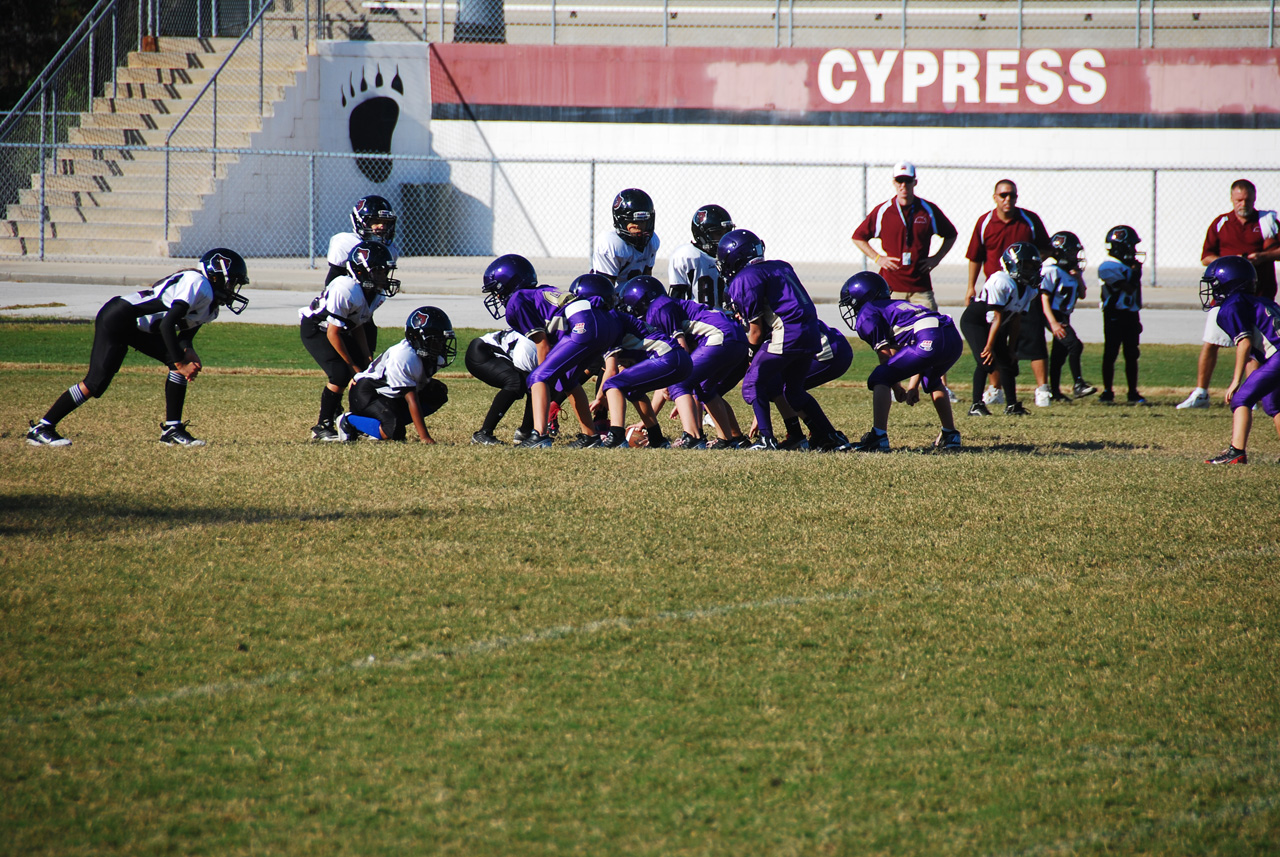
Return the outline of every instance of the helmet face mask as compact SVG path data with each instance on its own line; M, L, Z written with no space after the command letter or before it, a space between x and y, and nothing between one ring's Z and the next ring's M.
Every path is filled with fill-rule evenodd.
M1211 263L1206 269L1200 283L1200 296L1202 308L1206 311L1221 304L1230 295L1241 293L1251 294L1256 292L1257 277L1255 267L1246 259L1239 256L1223 256Z
M482 280L482 291L484 295L484 305L494 319L499 320L504 316L506 302L517 290L537 288L538 282L537 274L532 264L524 257L517 254L507 254L497 258L487 267Z
M589 273L578 276L570 285L569 292L578 297L584 299L597 298L606 310L612 309L616 302L617 295L614 285L609 278L601 274Z
M1085 270L1087 264L1082 245L1075 233L1064 231L1053 234L1050 239L1050 244L1052 248L1052 256L1058 266L1071 270L1080 271Z
M720 239L735 228L735 224L726 209L718 205L710 204L700 207L694 214L691 225L694 246L714 258Z
M420 358L437 367L448 366L456 358L457 348L456 336L450 319L442 310L431 306L424 306L418 308L411 313L406 321L405 330L405 338Z
M887 281L878 272L864 271L851 276L841 288L839 303L842 318L850 329L856 329L858 311L867 303L871 301L891 298L891 292Z
M347 268L349 273L369 295L380 294L391 297L399 292L400 281L390 275L395 271L396 265L391 253L384 244L374 241L362 241L353 248L348 257Z
M1013 278L1020 288L1020 290L1038 283L1041 277L1041 259L1038 249L1029 242L1017 242L1006 248L1001 258L1001 268Z
M765 250L764 242L750 230L736 229L729 232L720 240L716 254L717 267L725 281L726 285L745 267L752 262L763 259Z
M1114 258L1128 265L1145 263L1146 258L1146 251L1139 251L1135 248L1141 240L1136 231L1132 227L1125 225L1118 225L1108 231L1106 238L1108 254Z
M645 191L635 188L628 188L620 192L612 202L612 217L616 232L625 242L637 250L644 250L650 241L655 227L655 209L651 198ZM635 231L629 229L633 225L639 228Z
M666 290L657 278L646 275L641 275L630 280L623 287L619 296L619 307L625 312L643 321L649 307L657 297L666 295Z
M388 244L394 240L397 218L389 202L381 196L371 195L362 198L355 203L350 215L353 231L364 241L378 241Z
M200 270L212 286L217 302L226 307L234 314L239 315L248 306L248 299L240 294L240 288L249 284L247 266L243 258L237 252L224 248L216 248L205 253L200 260Z

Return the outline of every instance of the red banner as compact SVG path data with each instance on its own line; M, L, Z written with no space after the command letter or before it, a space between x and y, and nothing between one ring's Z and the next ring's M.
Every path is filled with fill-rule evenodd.
M1064 49L1006 50L673 48L436 44L431 47L432 103L542 108L809 113L904 112L908 113L1219 114L1280 113L1280 51L1261 49Z

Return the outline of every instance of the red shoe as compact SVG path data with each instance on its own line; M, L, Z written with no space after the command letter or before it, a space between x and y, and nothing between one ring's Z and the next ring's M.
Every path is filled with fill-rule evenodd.
M1213 465L1228 464L1247 464L1247 454L1245 450L1238 449L1233 446L1229 446L1225 451L1210 459L1206 459L1204 463Z

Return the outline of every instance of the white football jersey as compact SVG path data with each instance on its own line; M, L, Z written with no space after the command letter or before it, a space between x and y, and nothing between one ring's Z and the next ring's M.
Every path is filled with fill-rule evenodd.
M189 330L218 318L219 304L215 303L212 285L200 271L187 270L178 272L160 281L153 286L135 293L121 296L124 300L136 306L158 299L167 310L137 317L137 325L140 330L147 333L156 333L156 326L175 302L185 302L189 308L180 326L180 330Z
M508 329L493 332L480 337L482 341L486 342L497 350L506 354L516 368L524 372L530 372L538 366L537 349L533 342L525 336L513 330Z
M1107 259L1100 264L1097 270L1101 285L1100 293L1100 307L1105 310L1110 309L1129 311L1138 311L1141 307L1141 289L1126 290L1123 286L1130 281L1133 272L1130 267L1115 259Z
M712 306L720 306L722 291L720 273L713 258L691 243L687 243L676 249L669 260L668 286L673 288L678 285L687 285L689 296L696 301L703 289L712 296Z
M363 240L354 232L349 231L335 234L330 239L327 256L328 263L332 265L345 268L351 250ZM393 261L397 261L399 254L398 247L393 243L384 244L390 252Z
M310 305L299 310L299 318L316 318L320 327L325 329L331 322L344 329L355 329L371 320L375 310L387 300L384 294L376 293L371 301L366 300L365 293L358 281L349 276L340 276L331 281L320 295L312 301Z
M429 381L439 367L428 367L407 340L401 340L373 361L369 367L355 376L355 382L371 378L375 382L377 394L389 398L401 398L406 392L419 390Z
M617 285L621 286L634 277L644 274L646 270L654 267L660 242L655 233L643 250L637 250L625 241L614 231L610 231L599 240L595 249L592 260L592 271L614 277Z
M1057 265L1048 265L1044 270L1040 291L1050 295L1051 306L1054 311L1069 315L1073 311L1080 292L1085 284L1082 275L1073 274Z
M1016 281L1007 272L997 271L992 274L977 293L976 300L984 302L990 306L999 309L1004 313L1023 313L1029 308L1032 298L1039 296L1039 289L1030 287L1025 288L1020 296ZM994 313L989 311L985 314L988 324L994 320Z

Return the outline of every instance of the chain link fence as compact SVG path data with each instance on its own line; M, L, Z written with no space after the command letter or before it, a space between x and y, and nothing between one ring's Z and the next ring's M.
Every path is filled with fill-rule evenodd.
M473 275L495 255L514 251L543 262L539 269L570 275L587 271L594 243L612 227L609 204L619 189L641 187L654 198L661 249L657 273L665 282L667 254L690 239L689 221L699 205L724 204L739 225L760 233L773 257L790 260L809 281L836 285L865 262L849 238L869 210L893 195L890 164L761 162L757 163L490 159L366 154L357 159L349 152L267 152L244 149L122 147L120 153L138 161L220 165L189 207L161 209L151 213L156 222L169 217L169 240L160 253L137 253L130 242L142 224L85 223L46 258L128 258L142 255L196 257L213 245L229 245L248 257L293 260L300 267L322 265L330 235L350 229L349 213L354 200L373 192L387 197L400 215L396 241L405 257L428 257L431 271ZM1219 169L1159 168L1054 168L919 164L918 193L941 209L957 228L960 240L935 275L942 282L964 282L966 245L976 220L991 210L994 183L1008 177L1018 183L1021 205L1039 214L1050 231L1069 230L1079 235L1094 266L1105 257L1104 235L1121 222L1136 228L1149 255L1148 283L1184 285L1198 277L1202 238L1212 218L1230 209L1229 186L1241 173ZM1259 206L1280 203L1280 169L1247 171L1259 190ZM371 182L366 172L370 163L385 165L386 182ZM77 146L63 146L60 159L92 154ZM8 244L0 259L23 255ZM96 213L110 219L109 208Z

